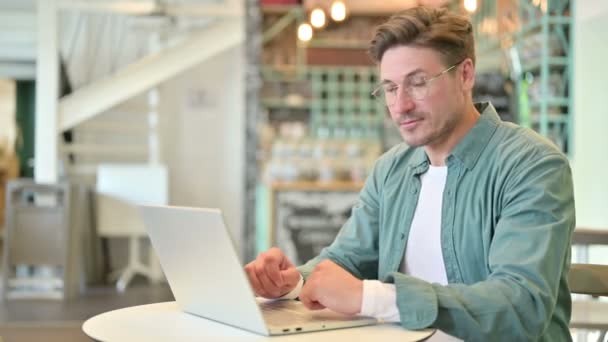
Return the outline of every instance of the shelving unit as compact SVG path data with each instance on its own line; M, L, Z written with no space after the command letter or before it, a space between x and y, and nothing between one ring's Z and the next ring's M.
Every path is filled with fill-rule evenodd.
M523 126L530 127L551 140L564 152L568 154L572 151L572 98L571 94L572 54L570 42L572 38L572 5L570 0L549 0L545 1L525 0L505 0L501 1L485 0L479 6L478 10L472 17L475 33L478 59L487 69L487 59L491 64L490 69L495 69L497 73L502 69L505 75L509 74L514 86L513 101L516 105L509 111L515 114L514 120Z
M372 99L370 94L377 82L377 71L366 54L366 50L371 29L384 17L363 15L349 18L347 22L334 25L325 29L316 31L313 39L306 44L296 40L296 26L305 19L303 9L296 6L265 5L261 8L264 19L264 50L262 70L263 87L261 96L266 122L275 128L283 122L292 120L302 122L307 126L307 137L314 139L370 139L382 142L385 129L385 116L386 108ZM333 56L325 60L327 53ZM338 59L338 66L332 59Z
M370 91L378 82L377 73L374 67L310 67L309 72L312 87L311 126L312 135L318 138L326 138L330 137L341 138L366 138L379 140L382 136L383 124L385 110L384 106L371 98Z
M572 29L571 0L556 0L541 2L537 6L534 1L520 1L519 10L520 25L521 29L514 33L514 40L521 67L519 87L520 99L520 122L530 127L551 140L564 152L568 154L572 151L572 121L573 113L571 84L572 66L571 35ZM522 82L529 83L522 87Z
M278 244L293 260L304 261L318 253L319 249L332 241L339 228L347 218L373 162L381 152L386 140L385 106L371 98L371 91L378 82L377 71L367 55L368 38L379 17L365 15L351 16L346 22L329 24L325 29L315 31L313 39L307 43L298 42L295 29L304 19L304 12L294 7L263 7L264 27L264 49L261 68L262 83L261 100L263 115L258 119L261 127L257 154L262 179L256 186L256 250L261 251Z

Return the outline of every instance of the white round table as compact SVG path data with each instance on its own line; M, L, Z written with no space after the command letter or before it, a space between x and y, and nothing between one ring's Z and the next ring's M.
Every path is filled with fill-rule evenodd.
M397 341L401 342L422 340L434 334L434 329L427 329L419 331L412 331L406 330L395 324L386 324L371 326L324 331L272 337L263 336L182 312L175 301L130 307L101 314L88 319L83 325L83 331L91 338L101 341L128 341L132 342L143 341L147 342L162 341L266 341L280 342L291 341L310 341L313 337L315 342L329 341L334 342L345 341L349 342L360 341Z

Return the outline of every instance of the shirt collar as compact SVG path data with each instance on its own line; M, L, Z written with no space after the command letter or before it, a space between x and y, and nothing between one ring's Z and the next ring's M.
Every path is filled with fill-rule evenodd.
M468 169L472 169L475 165L501 121L501 120L492 104L488 102L474 104L476 108L481 114L476 124L455 147L451 154L453 156L465 164Z
M501 121L501 120L492 104L488 102L475 103L476 108L481 114L475 125L456 146L448 158L453 157L461 161L468 169L472 169L475 165L490 139ZM418 147L414 152L409 163L410 167L417 169L415 173L423 173L428 167L429 161L423 147Z

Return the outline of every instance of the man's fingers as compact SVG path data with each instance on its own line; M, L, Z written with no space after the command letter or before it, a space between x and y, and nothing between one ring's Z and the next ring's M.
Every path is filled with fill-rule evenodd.
M283 254L278 248L273 248L268 251L260 254L259 259L269 280L273 283L275 287L280 288L284 285L282 277L279 269L281 262L281 258L285 258Z
M263 286L259 280L254 269L253 265L248 264L245 268L245 271L249 279L251 285L255 293L259 296L266 297L267 299L268 295L269 294L265 291Z
M273 247L267 251L267 255L271 256L277 263L278 265L279 270L284 270L295 266L293 264L289 259L279 248L275 247Z
M255 266L255 273L258 279L265 291L269 296L266 298L275 298L280 296L282 291L280 287L276 286L276 284L269 278L263 265L258 262Z
M311 310L318 310L323 309L326 307L320 303L316 295L316 291L315 284L314 275L309 277L307 282L304 285L300 294L299 299L303 303L305 307Z
M322 304L315 300L311 299L308 295L302 293L299 297L300 301L302 302L304 306L310 310L318 310L326 308Z
M298 283L300 279L301 275L295 267L292 267L287 269L279 271L284 282L284 287L288 287L293 289Z
M311 310L321 310L326 308L325 306L318 302L311 302L309 307L307 307Z
M303 291L302 291L299 296L299 299L306 308L311 309L312 305L312 301L307 294Z
M282 271L283 270L290 268L295 267L292 262L279 250L279 252L281 252L282 256L281 260L280 258L280 263L279 267Z
M297 284L300 278L299 273L281 250L276 247L262 253L252 262L245 266L246 271L253 289L257 294L267 298L276 298L292 290Z
M279 269L279 264L273 260L272 261L265 263L265 271L270 280L276 287L280 288L284 286L284 282L283 278Z
M265 257L267 261L267 269L268 273L271 278L275 282L277 286L283 287L291 285L295 285L292 279L296 279L296 284L299 279L299 273L295 269L295 267L283 252L278 248L274 247L266 252ZM285 274L283 271L289 270L292 269L289 273ZM297 277L294 277L294 270L297 274ZM292 278L285 278L286 275Z

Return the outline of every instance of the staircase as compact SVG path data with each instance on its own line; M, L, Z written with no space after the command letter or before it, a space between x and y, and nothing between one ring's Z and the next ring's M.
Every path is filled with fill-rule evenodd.
M70 142L64 142L61 148L66 175L71 179L91 184L95 181L97 166L104 163L119 164L146 163L156 158L150 153L151 147L150 142L156 134L154 128L149 125L150 117L146 96L137 96L117 106L86 121L70 130Z
M11 37L13 30L0 19L0 68L18 56L32 68L23 78L30 79L37 77L35 65L38 33L51 44L42 44L42 51L47 56L46 63L54 63L56 45L52 31L37 31L37 24L53 27L57 24L59 54L63 69L64 80L68 80L71 90L60 94L58 103L52 98L44 103L54 107L47 117L42 110L41 121L48 120L46 132L44 123L40 125L44 138L38 142L50 142L45 146L36 146L40 150L50 149L38 154L36 168L54 175L41 177L55 180L55 145L52 137L59 135L58 147L60 163L59 176L69 177L70 182L79 181L95 185L99 164L160 163L159 124L160 120L159 105L162 101L159 85L177 75L242 42L244 34L239 1L188 0L124 1L118 0L42 0L41 4L51 9L44 16L36 17L36 0L1 0L0 14L6 1L17 4L29 3L28 24L16 22L26 34ZM129 13L121 11L135 2L154 5L144 13ZM42 68L47 78L39 83L54 88L55 76L52 66ZM131 253L127 270L141 272L132 261L138 256L137 248L130 248ZM126 227L123 231L131 241L140 242L141 233L131 234ZM52 1L58 5L60 21L53 14L57 8L48 4ZM120 290L127 286L128 280L117 283ZM12 48L13 57L7 54L6 46ZM164 3L161 11L157 11L160 2ZM12 41L22 36L22 43ZM47 91L39 100L51 94ZM166 111L168 121L172 112ZM11 71L17 70L13 62Z
M104 163L159 163L160 157L158 131L160 94L157 85L213 55L240 42L243 35L234 19L219 20L206 17L181 19L162 16L134 16L111 14L86 14L77 14L84 18L71 18L63 28L63 35L73 37L71 44L62 44L71 48L62 50L66 72L75 91L63 97L59 102L60 130L69 133L61 149L66 173L70 178L89 182L94 181L97 165ZM91 34L97 38L91 40ZM218 41L220 35L223 39Z
M155 87L132 96L109 108L82 120L65 131L63 135L63 142L60 146L64 173L69 179L91 184L95 182L96 171L100 164L138 164L159 161L158 140L157 133L159 93ZM107 13L80 13L70 14L62 27L60 35L72 38L71 42L62 44L62 55L66 73L71 87L77 89L94 87L97 82L110 79L124 68L160 50L173 41L183 38L177 36L169 37L167 18L160 17L149 20L126 15ZM72 94L67 94L66 98L73 99ZM161 43L161 34L166 38Z

